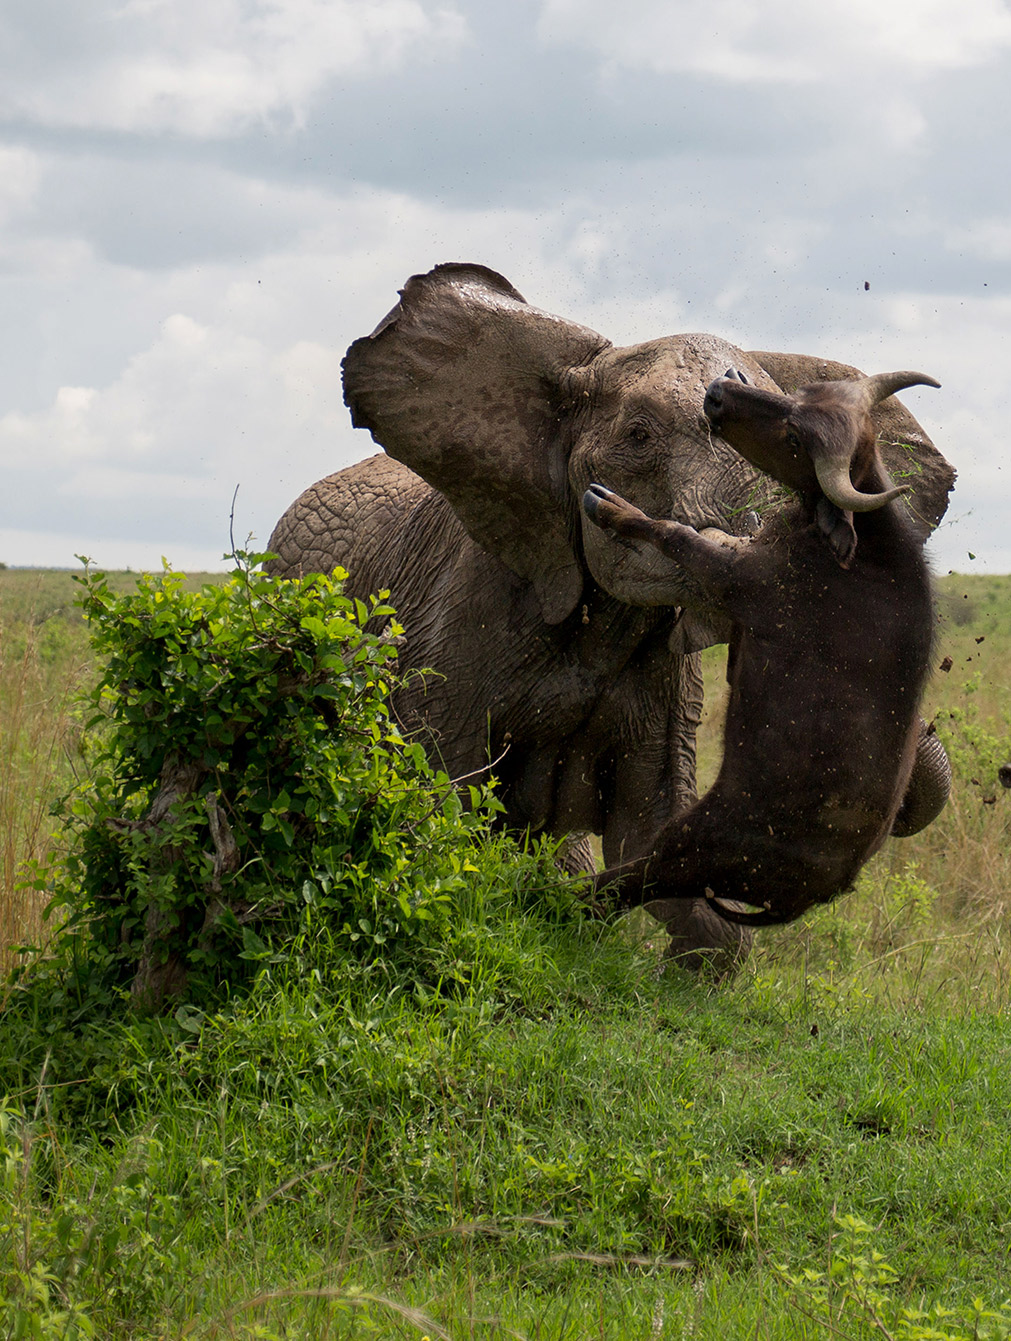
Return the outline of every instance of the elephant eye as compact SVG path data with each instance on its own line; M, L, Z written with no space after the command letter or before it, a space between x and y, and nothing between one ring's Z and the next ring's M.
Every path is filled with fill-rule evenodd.
M633 424L628 431L628 436L631 441L640 444L646 442L650 436L649 428L644 424L639 422Z

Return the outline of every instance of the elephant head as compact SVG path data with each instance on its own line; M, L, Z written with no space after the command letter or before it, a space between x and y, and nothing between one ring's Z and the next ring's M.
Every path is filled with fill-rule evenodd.
M386 450L446 496L473 540L534 586L546 622L560 624L580 602L587 572L610 595L637 605L680 605L694 594L667 561L636 546L617 545L585 522L577 503L590 479L602 480L655 515L675 518L695 527L732 528L735 514L743 517L757 477L734 451L710 437L701 413L704 388L730 357L747 358L711 336L677 336L619 350L596 332L531 307L502 276L481 266L448 264L406 282L400 302L371 335L353 343L344 361L345 398L356 426L366 426ZM757 365L755 379L774 385Z

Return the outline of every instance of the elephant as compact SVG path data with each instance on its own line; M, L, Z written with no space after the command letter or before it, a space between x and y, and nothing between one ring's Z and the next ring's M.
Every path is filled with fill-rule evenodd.
M616 543L586 519L579 504L590 482L599 481L654 517L670 518L732 544L746 544L760 513L778 505L763 476L709 431L702 410L705 387L731 363L759 387L787 393L814 380L859 376L855 369L803 355L747 353L710 334L680 334L618 348L597 332L529 305L501 274L478 264L446 263L406 281L398 302L372 333L353 342L342 364L345 399L356 427L366 428L385 451L313 484L283 513L268 543L271 572L289 576L347 568L347 590L359 596L387 588L406 633L401 668L432 668L436 675L410 676L395 698L395 711L454 779L473 775L493 763L508 826L572 838L571 866L593 869L587 834L598 834L607 866L642 856L666 821L695 801L695 736L703 702L699 650L729 637L729 622L690 574L652 548ZM893 473L914 484L910 516L923 540L943 514L954 474L914 419L893 399L874 411L883 457ZM665 910L672 951L689 966L729 969L747 952L750 935L695 899Z

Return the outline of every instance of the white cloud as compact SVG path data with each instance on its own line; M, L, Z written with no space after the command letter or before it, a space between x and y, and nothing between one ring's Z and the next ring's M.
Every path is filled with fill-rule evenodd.
M166 132L197 137L225 136L279 116L295 126L302 123L313 97L329 79L387 72L413 57L454 50L467 38L466 22L454 7L427 4L425 0L133 0L125 5L106 2L66 18L78 46L72 61L25 63L7 71L0 108L46 125L137 132Z
M1011 45L1011 12L1002 0L893 0L822 0L814 6L806 0L629 0L618 7L609 0L545 0L539 24L540 37L548 42L588 47L596 52L609 72L635 68L664 72L684 71L712 75L734 82L811 84L827 78L841 83L866 80L868 68L890 67L893 77L985 64Z
M641 203L633 200L621 211L570 201L551 211L443 209L398 193L358 190L342 198L296 189L289 204L304 225L287 246L250 264L239 260L152 273L128 273L83 254L80 292L64 278L45 294L43 320L84 345L95 325L116 325L118 303L161 316L140 351L114 361L103 378L59 382L40 409L16 406L0 418L0 459L21 464L4 472L26 483L7 492L24 500L6 522L53 531L52 510L61 512L65 548L101 534L147 547L159 535L207 552L224 549L231 492L240 483L237 532L253 530L262 544L285 505L310 482L376 450L368 434L352 430L341 397L339 362L349 342L377 324L408 275L442 260L477 260L501 270L537 305L592 326L617 342L629 343L680 330L711 329L746 347L800 349L876 369L918 366L945 382L943 399L918 394L913 408L964 475L958 499L974 514L952 543L986 553L977 527L1011 502L1011 486L996 467L994 423L1002 422L1001 388L975 375L1009 342L1011 300L939 300L914 290L826 295L802 278L810 249L833 240L824 223L777 217L749 226L726 261L728 220L712 213L688 226L687 206L672 206L670 269L648 269L639 250ZM710 235L724 239L708 270L699 278L683 267L705 255ZM686 299L692 289L708 295L702 308ZM974 417L970 420L948 421L953 405ZM653 244L662 258L668 254L664 233ZM179 561L168 539L159 550ZM46 492L28 483L42 473Z
M204 546L180 543L174 530L150 532L142 538L120 539L110 535L77 530L73 533L0 527L0 555L3 561L21 567L57 567L81 570L77 556L90 558L98 570L159 571L165 558L176 571L189 572L219 571L231 567L230 562L222 558L228 544Z
M42 169L40 156L24 147L0 145L0 225L8 223L12 218L26 209L34 199L41 179Z
M43 552L26 538L35 529L65 557L105 539L124 563L223 550L232 490L241 481L236 528L265 540L276 517L305 484L374 450L368 434L352 431L341 398L338 362L349 342L375 326L408 276L443 260L476 260L500 270L533 302L627 344L680 330L711 330L745 346L804 350L873 368L914 365L943 379L944 392L910 396L915 411L962 473L953 513L977 554L1000 554L1011 498L999 455L1005 413L998 379L978 376L1008 363L1011 236L1001 155L1011 129L1006 95L1011 18L1007 0L823 0L626 0L543 0L513 8L465 0L14 0L0 21L5 64L0 107L10 126L0 150L0 348L0 559L22 563Z
M38 409L17 401L0 418L0 461L5 462L0 522L10 536L33 525L46 535L61 534L60 555L93 551L97 538L138 545L134 566L150 562L151 540L176 563L176 546L217 553L225 546L231 491L240 484L236 528L240 538L250 529L264 545L277 518L297 493L316 479L377 450L368 433L352 430L341 392L340 360L349 342L370 330L394 302L407 276L443 260L474 259L501 269L527 289L532 302L574 317L595 316L589 298L596 264L611 242L588 217L568 218L564 210L452 210L397 194L359 190L342 199L297 189L290 194L305 227L287 246L250 264L241 260L152 272L128 271L97 259L86 247L71 253L55 242L53 258L68 267L57 285L48 284L46 251L40 248L31 301L43 331L59 325L61 347L86 350L95 330L116 330L121 322L136 333L160 310L145 346L123 358L111 339L100 379L59 381ZM632 339L644 329L616 304L599 315L625 321ZM22 554L7 549L6 562L29 562L39 549L33 544ZM7 396L20 394L14 379Z
M941 390L918 389L904 392L902 398L959 474L947 515L930 546L937 571L968 571L968 552L976 554L971 571L1011 572L1006 520L1011 511L1011 467L1007 461L1005 421L1006 412L1004 379L991 374L1011 362L1011 298L969 298L908 292L882 301L870 323L857 317L857 303L826 337L826 353L873 372L896 368L916 368L938 378Z
M36 413L12 412L0 418L0 458L10 463L4 474L18 501L15 509L7 507L9 530L15 521L51 533L58 519L63 551L90 552L97 537L134 545L148 557L130 560L135 565L149 562L152 537L158 537L159 552L182 565L181 552L220 552L226 547L229 504L236 483L241 486L238 531L256 530L262 543L289 497L279 493L280 460L291 456L301 440L333 436L340 415L339 353L304 341L279 350L225 327L208 327L179 312L166 319L153 346L132 358L116 379L104 387L60 387L50 407ZM11 554L9 561L26 562L23 555Z
M985 260L1003 263L1011 262L1011 223L1005 218L978 219L966 226L949 230L945 238L945 244L952 252L964 252Z
M61 386L50 408L34 413L12 411L0 418L0 452L28 462L92 472L99 463L148 475L208 475L241 464L246 455L242 440L282 446L307 418L327 420L326 400L332 398L339 373L339 352L304 342L276 351L260 340L225 327L208 327L178 312L165 320L152 347L132 357L118 377L105 387ZM72 474L54 487L59 491L77 490L82 477ZM85 490L87 497L99 492L91 483Z

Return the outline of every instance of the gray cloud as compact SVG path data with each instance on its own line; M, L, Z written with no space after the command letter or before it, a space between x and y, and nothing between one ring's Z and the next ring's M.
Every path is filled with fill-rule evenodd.
M235 134L252 125L267 131L303 122L317 90L332 78L369 78L467 43L466 21L451 5L431 6L420 0L216 0L172 0L172 4L120 3L104 0L82 7L50 0L38 5L15 1L6 14L0 46L6 64L0 114L44 126L100 129L133 133L163 133L203 139Z
M258 257L288 245L301 227L305 215L294 192L280 192L268 181L232 172L210 163L109 157L87 152L51 159L40 190L32 224L44 224L51 236L86 238L98 257L114 265L148 271L168 270L196 264Z
M17 548L66 563L77 533L147 563L153 543L216 562L232 490L239 481L241 526L265 538L282 506L310 480L374 449L367 435L349 429L337 372L343 348L387 311L407 275L445 259L474 259L501 269L532 302L588 323L622 343L681 329L711 329L747 346L803 349L871 367L919 365L943 378L943 393L915 408L962 471L954 515L970 514L937 538L944 556L970 549L1008 567L1002 520L1011 499L1001 466L1003 405L977 371L1004 363L1011 315L1011 186L1003 169L1010 127L1011 9L999 0L968 0L956 10L940 0L851 0L811 7L796 0L630 0L618 9L603 0L432 3L428 0L179 0L173 5L75 6L64 0L10 6L0 23L0 450L7 486L0 500L0 557L17 562Z

